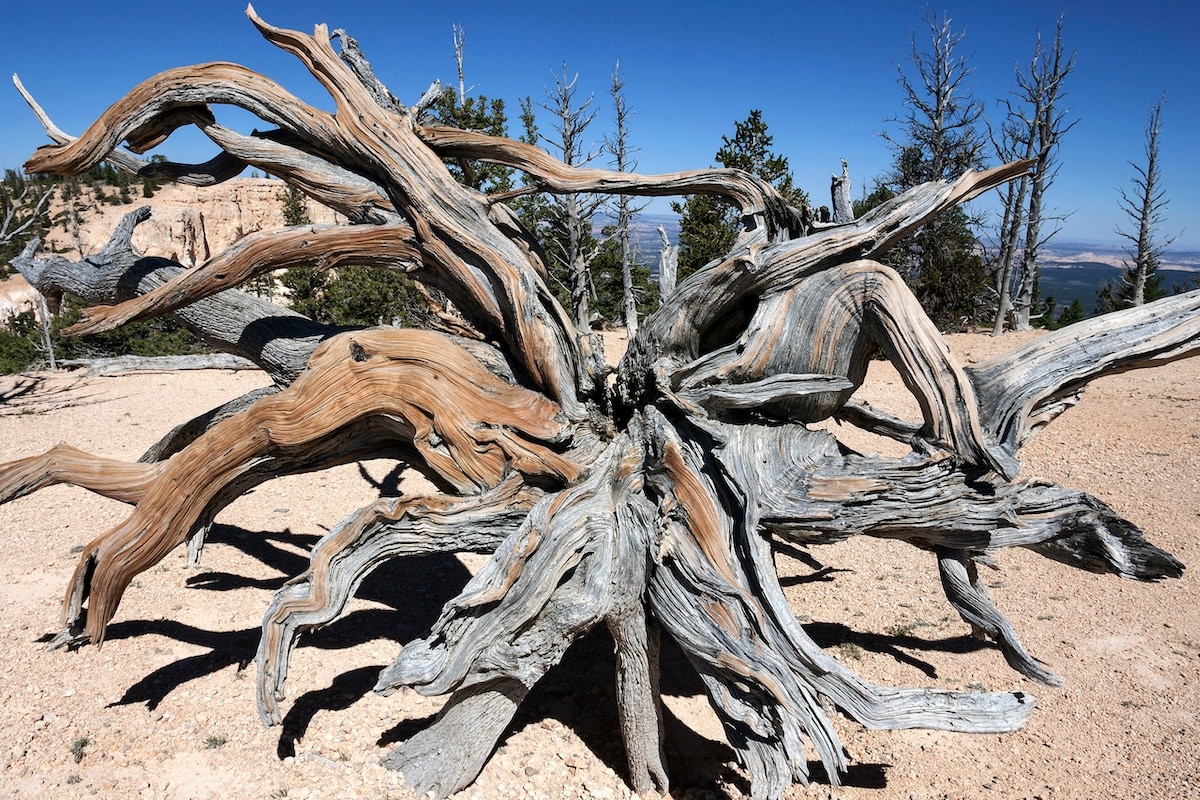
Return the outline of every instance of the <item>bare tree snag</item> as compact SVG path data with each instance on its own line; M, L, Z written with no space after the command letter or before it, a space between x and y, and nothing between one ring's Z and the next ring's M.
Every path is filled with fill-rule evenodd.
M662 244L659 255L658 272L658 284L660 300L660 305L665 297L674 292L677 280L679 246L671 243L663 226L658 226L658 231Z
M1071 326L987 363L959 366L903 281L876 260L896 240L957 204L1026 174L1028 161L921 185L864 215L812 231L769 185L735 169L653 175L570 167L530 144L420 123L420 108L405 108L378 80L351 38L318 25L312 36L269 26L248 10L265 39L296 56L331 94L336 112L311 108L276 84L239 66L215 64L169 70L137 86L76 139L60 131L35 107L54 143L34 153L27 170L78 174L101 162L202 183L228 179L236 164L254 164L348 215L348 228L305 227L255 235L193 270L135 254L129 239L144 210L125 218L103 253L75 263L27 249L17 266L45 294L71 292L94 304L76 331L98 331L149 315L170 314L220 349L246 357L270 374L275 386L244 396L171 432L134 465L90 455L68 446L0 466L0 503L64 481L131 504L129 517L87 545L66 593L60 642L101 642L130 580L186 541L196 557L206 528L227 503L267 479L368 457L390 457L424 473L437 487L428 494L381 498L348 517L313 548L308 568L278 592L264 618L258 657L259 714L269 723L280 721L289 659L300 633L335 621L367 574L389 559L425 553L482 552L490 557L421 639L407 643L376 684L383 695L403 687L451 698L433 723L398 746L385 760L419 791L443 797L472 783L527 694L575 640L600 623L610 629L617 648L617 698L633 789L667 791L659 685L659 637L673 639L700 675L758 799L779 798L792 783L809 781L809 747L834 785L848 765L825 703L870 728L930 728L979 733L1017 730L1035 705L1028 693L895 688L868 684L823 651L799 623L774 574L774 547L810 547L859 535L903 540L929 553L951 607L1019 673L1051 686L1061 680L1029 651L978 580L977 565L1001 547L1024 547L1071 566L1141 580L1177 577L1184 567L1095 497L1018 474L1020 447L1100 376L1195 355L1200 349L1200 291ZM491 160L528 174L532 191L608 193L629 196L717 194L741 208L743 228L732 250L683 281L642 324L613 375L598 346L555 301L532 239L503 202L453 180L447 158ZM262 271L303 264L319 270L352 263L403 271L448 295L463 320L454 333L394 329L334 330L236 289ZM854 398L876 349L893 361L922 411L917 421L891 417ZM117 145L141 152L188 123L202 129L222 151L206 165L144 164ZM866 457L810 424L832 417L912 445L904 458ZM209 105L240 105L277 128L247 136L218 126Z
M852 221L854 217L853 206L850 197L851 186L847 161L843 158L841 174L831 176L832 222L839 224Z

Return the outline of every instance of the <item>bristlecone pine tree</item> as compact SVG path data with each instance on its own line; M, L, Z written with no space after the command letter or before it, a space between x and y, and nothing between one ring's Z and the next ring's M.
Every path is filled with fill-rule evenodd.
M808 547L861 535L902 539L929 552L950 604L1022 674L1048 685L1060 680L1027 652L978 579L975 565L997 547L1022 546L1078 568L1146 580L1178 576L1183 566L1096 498L1039 480L1016 480L1018 448L1101 375L1193 355L1200 346L1200 291L1080 323L990 362L960 367L897 274L873 259L933 216L1026 171L1025 162L917 186L853 222L811 230L766 182L736 170L713 169L656 176L570 168L525 142L423 123L423 103L405 108L380 84L350 37L319 25L312 36L272 27L248 10L265 39L298 57L334 98L335 113L310 107L267 78L228 62L168 70L137 86L75 140L34 107L56 144L39 149L25 166L30 173L77 174L107 159L146 178L212 184L252 167L280 177L354 222L344 227L305 226L252 235L195 269L134 253L129 236L146 211L129 215L104 251L79 264L25 250L19 267L46 294L74 293L94 304L75 332L98 331L151 315L170 314L217 347L251 358L275 379L274 387L238 399L169 433L137 463L119 463L68 447L0 466L0 501L65 481L131 504L127 520L88 543L66 593L60 643L101 642L130 580L187 542L197 554L208 524L234 498L272 477L370 457L390 456L425 474L437 488L431 495L384 497L346 519L313 547L309 568L280 589L265 616L258 658L259 712L266 722L279 722L289 657L299 633L334 621L367 574L388 559L433 552L484 551L491 559L444 609L428 637L408 643L377 681L382 694L403 686L451 698L435 722L399 745L386 759L417 791L445 795L471 784L528 691L585 631L603 622L617 643L617 700L634 790L666 790L658 682L659 636L674 640L699 674L758 798L776 798L807 775L810 746L834 783L847 763L823 702L869 727L996 732L1018 729L1034 704L1026 693L894 688L865 683L817 646L789 608L774 570L771 547L781 542ZM504 204L454 180L445 163L459 158L503 164L527 174L537 191L720 196L740 208L742 229L732 251L695 272L645 321L614 373L606 367L596 338L577 330L550 291L533 241ZM333 330L235 288L258 274L296 265L333 269L346 262L402 271L446 294L462 320L444 311L445 330ZM920 422L895 419L852 398L878 348L893 361L923 409ZM832 417L913 444L907 458L864 457L806 424ZM202 166L136 159L181 125L196 125L222 149ZM277 128L246 136L215 123L209 104L240 105Z

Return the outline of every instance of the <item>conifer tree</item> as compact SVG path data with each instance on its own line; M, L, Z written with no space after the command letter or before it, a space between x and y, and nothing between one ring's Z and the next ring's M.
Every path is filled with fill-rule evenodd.
M952 179L969 170L983 167L985 139L981 132L983 108L967 89L966 82L973 70L968 59L957 53L964 34L953 30L949 19L928 9L923 17L930 37L927 50L919 46L915 36L910 34L909 68L897 65L898 83L903 93L905 112L894 121L900 124L901 135L884 134L893 145L895 162L884 183L897 194L929 181ZM927 224L895 247L887 259L905 278L929 315L941 328L956 328L979 319L983 311L982 295L988 283L981 248L973 231L973 219L959 207Z
M738 218L736 210L728 201L709 195L690 195L682 202L671 203L673 210L681 215L680 226L678 276L681 280L705 264L728 253L737 236ZM752 109L745 121L736 122L733 138L722 136L723 143L715 155L716 161L726 168L737 168L753 174L769 182L793 205L800 206L807 201L806 195L795 188L787 158L771 150L773 139L759 109Z

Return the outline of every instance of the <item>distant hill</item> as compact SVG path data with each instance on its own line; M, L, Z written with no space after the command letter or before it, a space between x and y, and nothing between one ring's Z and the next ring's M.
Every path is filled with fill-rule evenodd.
M661 234L657 231L660 226L664 229L671 244L677 244L679 235L679 216L673 213L639 213L634 216L631 228L631 241L634 252L634 260L650 269L652 276L656 276L659 256L662 246ZM601 214L593 220L593 235L600 237L603 229L607 226L616 224L615 218Z
M1053 242L1043 252L1040 262L1041 271L1040 292L1042 297L1053 296L1057 306L1064 307L1079 299L1088 315L1093 313L1098 292L1103 284L1119 282L1129 256L1119 245L1071 242ZM1194 288L1200 277L1200 252L1188 251L1168 251L1159 270L1163 286L1170 292L1176 286Z
M1040 289L1042 297L1052 296L1059 309L1069 305L1076 299L1080 300L1087 314L1093 314L1098 291L1107 282L1115 283L1120 280L1128 255L1118 243L1054 241L1043 249L1040 261L1041 270ZM678 243L679 221L677 214L638 214L634 220L633 242L638 261L655 271L661 243L658 227L663 227L672 243ZM1170 291L1176 286L1193 286L1200 277L1200 251L1170 251L1165 254L1160 272L1165 287ZM596 233L606 224L611 224L612 220L605 219L597 222Z
M1105 243L1065 241L1054 239L1043 250L1045 263L1060 266L1069 266L1073 264L1096 263L1122 268L1129 257L1123 246L1118 243ZM1162 260L1162 269L1169 271L1200 272L1200 251L1168 249Z

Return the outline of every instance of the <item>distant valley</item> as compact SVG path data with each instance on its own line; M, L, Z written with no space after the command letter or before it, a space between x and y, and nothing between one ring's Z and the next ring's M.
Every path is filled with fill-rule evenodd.
M1088 315L1093 312L1098 291L1103 284L1119 282L1129 256L1120 245L1053 241L1044 249L1040 264L1041 269L1040 290L1042 298L1053 296L1057 307L1064 307L1079 299ZM1197 288L1200 277L1200 252L1168 250L1158 271L1164 288L1170 293L1176 287Z
M1041 272L1040 293L1043 298L1053 296L1057 308L1068 306L1076 299L1080 300L1087 314L1093 314L1098 292L1103 284L1120 282L1128 255L1118 243L1052 241L1043 248L1040 260ZM635 217L632 237L639 261L656 270L661 241L657 227L662 226L672 243L678 242L679 220L675 214L640 214ZM1200 251L1184 251L1168 250L1159 271L1164 288L1170 293L1175 287L1200 288Z

